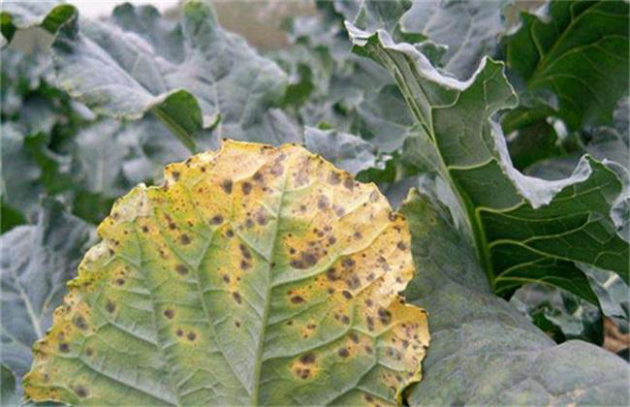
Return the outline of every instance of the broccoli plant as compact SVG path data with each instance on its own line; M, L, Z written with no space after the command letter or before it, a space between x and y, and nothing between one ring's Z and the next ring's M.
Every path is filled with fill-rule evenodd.
M314 0L311 12L283 19L287 43L279 49L251 47L245 20L239 35L223 28L210 0L183 0L175 13L162 14L151 6L119 5L106 19L86 19L72 3L11 0L1 5L2 61L2 198L0 347L2 405L48 402L106 405L337 405L564 404L627 405L630 255L630 216L628 99L630 6L625 0L523 2L518 0ZM21 44L31 35L46 45L27 51Z

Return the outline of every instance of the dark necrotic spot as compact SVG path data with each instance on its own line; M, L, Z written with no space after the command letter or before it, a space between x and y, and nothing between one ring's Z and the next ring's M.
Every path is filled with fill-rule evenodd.
M303 379L307 379L310 375L310 369L300 369L297 371L299 376Z
M180 236L180 242L185 245L189 244L191 241L190 237L188 235L184 234Z
M107 311L107 312L112 313L115 311L116 307L116 306L113 302L109 301L107 301L105 307Z
M310 364L316 361L316 357L314 353L308 353L306 354L301 356L300 358L300 362L304 364Z
M327 209L329 205L329 201L327 197L323 195L320 195L318 199L317 206L319 209L323 211Z
M93 349L91 348L87 348L85 353L86 353L87 356L90 357L93 355Z
M173 171L172 174L173 179L176 181L180 180L179 179L181 174L177 171Z
M81 385L78 385L75 389L75 391L78 397L83 398L84 398L88 397L89 393L88 389Z
M223 275L223 280L225 283L229 283L230 281L230 277L227 275Z
M340 348L337 353L338 353L339 356L343 358L347 358L349 356L349 352L347 348L343 347L344 348Z
M247 247L243 244L239 244L239 248L244 258L248 260L252 259L252 257L251 253Z
M356 263L354 259L350 258L344 258L342 261L342 266L349 269L354 267Z
M69 352L69 345L66 343L60 343L59 346L59 350L63 353L65 353Z
M295 304L299 304L304 302L305 300L300 296L294 296L291 298L291 302Z
M243 260L242 259L240 263L240 267L242 270L246 270L249 269L251 265L247 261Z
M348 291L343 289L342 294L345 298L349 300L353 298L352 294Z
M225 193L230 194L231 194L233 184L231 180L224 180L221 186Z
M196 337L197 337L196 333L191 331L187 335L187 339L191 341L195 341Z
M242 302L242 298L240 294L241 293L235 292L232 295L235 301L239 304L243 303Z
M240 328L241 324L239 321L235 321L235 326L238 328Z
M163 313L166 318L171 319L174 317L174 311L170 309L166 309Z
M182 337L183 335L183 331L182 329L178 329L176 332L176 334L178 337Z
M371 331L375 330L374 329L374 321L372 317L370 316L368 316L366 320L367 320L368 329Z
M358 343L359 339L356 333L352 332L349 336L353 343L354 342L355 344Z
M260 172L256 172L253 177L254 181L258 183L262 183L264 180L263 176Z
M326 275L327 279L331 281L335 281L338 280L338 276L336 274L336 270L333 266L326 271Z
M341 180L340 174L337 172L331 172L329 175L328 180L331 185L336 185L340 184Z
M222 222L223 224L223 217L220 215L215 215L215 216L211 218L210 223L213 225L220 225Z
M362 238L362 234L358 231L357 230L354 234L354 238L357 239L357 240Z
M77 315L73 320L74 325L78 327L79 329L83 330L87 329L87 323L84 317L80 315Z
M350 320L348 316L344 315L341 318L341 322L346 325L348 325L350 322Z
M232 238L234 235L234 234L233 230L229 229L228 229L226 233L226 235L228 238Z
M242 190L243 194L248 195L249 195L252 190L252 184L248 182L244 182L242 185Z
M125 284L125 280L123 278L120 278L116 279L116 284L120 286L123 286Z
M262 210L256 213L256 220L258 224L262 226L266 224L268 220L268 218Z
M398 242L397 246L400 250L404 250L403 251L407 249L407 247L405 243L401 241L399 242Z
M254 221L252 219L248 218L245 223L245 226L249 229L251 229L254 225Z
M147 226L143 226L142 229L143 233L147 233L149 232L149 228Z
M187 267L183 265L180 264L176 266L176 272L181 275L186 275L188 271Z
M383 324L388 324L391 320L391 314L389 311L382 308L381 307L378 311L379 319Z
M350 190L353 190L354 186L354 182L351 177L349 177L344 180L344 187Z

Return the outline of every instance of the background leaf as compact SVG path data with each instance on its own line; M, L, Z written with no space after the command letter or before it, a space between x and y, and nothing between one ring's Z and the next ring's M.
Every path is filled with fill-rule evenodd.
M512 166L501 129L491 118L499 110L516 106L516 96L504 75L502 64L484 58L476 74L465 83L439 73L423 55L408 43L394 44L387 32L367 33L347 24L356 52L370 57L391 71L422 131L418 134L428 140L424 145L433 144L440 159L435 171L442 175L458 197L474 239L479 259L496 293L508 295L525 282L540 282L558 286L597 304L597 299L582 271L577 268L574 261L592 264L617 273L627 282L630 277L630 266L627 261L629 244L618 236L610 211L622 189L622 185L616 174L600 163L588 157L583 158L570 177L559 181L548 181L524 176Z
M503 300L493 295L481 269L476 263L474 250L461 231L456 229L448 209L433 198L413 192L403 206L402 211L409 221L413 239L412 246L416 267L423 272L416 275L405 292L408 301L425 307L431 315L429 322L432 334L432 343L423 367L425 372L424 379L410 390L409 405L497 404L547 404L626 405L628 401L627 382L629 378L628 364L617 356L593 345L580 341L570 341L558 346L546 335L533 326L515 309Z
M627 93L629 71L628 58L629 4L623 1L554 1L549 2L535 14L523 13L521 26L516 32L505 38L506 60L508 67L519 75L528 90L535 93L544 90L552 92L558 98L559 106L558 115L574 130L584 125L609 124L612 120L612 113L619 98Z
M0 237L1 257L0 267L2 288L1 327L2 348L0 352L0 361L14 372L19 379L30 369L31 359L31 345L43 336L52 323L53 310L59 306L66 291L65 283L75 275L77 265L90 236L90 229L81 221L67 214L62 203L51 200L46 200L35 224L18 227Z

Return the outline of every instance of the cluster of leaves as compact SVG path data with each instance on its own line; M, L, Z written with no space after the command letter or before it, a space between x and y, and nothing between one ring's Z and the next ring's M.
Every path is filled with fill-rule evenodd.
M302 345L319 346L323 343L275 341L287 332L268 332L271 356L261 351L260 320L248 313L238 317L252 328L243 349L233 347L227 355L220 339L209 345L235 365L218 361L211 365L227 368L209 394L222 394L222 403L353 403L357 387L374 399L392 402L403 393L408 404L554 403L627 404L628 363L600 347L606 317L627 332L630 310L628 299L630 190L628 186L628 56L629 4L625 1L550 1L541 8L515 14L518 5L508 0L484 1L337 0L317 2L318 15L287 20L289 48L265 54L253 49L240 37L221 28L209 3L199 0L183 1L178 21L163 17L152 7L119 6L105 21L84 20L72 6L54 3L4 3L0 17L4 47L2 51L2 389L16 387L31 365L30 346L46 332L94 228L110 211L113 201L139 182L160 183L162 166L186 158L193 152L218 148L222 137L270 144L299 143L365 182L373 182L408 219L416 274L405 291L407 301L429 310L432 340L420 383L413 384L421 356L395 364L386 354L378 363L411 375L413 380L399 380L392 393L360 367L346 370L356 377L334 377L336 394L322 382L298 388L281 379L286 358L290 371L307 379L324 365L331 376L336 360L305 353ZM83 342L86 333L103 326L119 292L87 277L105 270L119 279L118 257L129 267L146 262L161 245L125 244L126 253L112 246L126 226L112 215L99 232L104 241L93 249L52 331L56 335L36 348L47 357L37 361L27 381L30 397L80 403L84 397L115 402L120 392L112 379L128 380L134 373L108 366L126 355L112 352L112 361L100 363L98 390L79 384L49 392L46 381L56 362L70 373L80 368L67 358L68 341ZM149 307L146 298L131 301L123 329L139 335L135 364L150 366L128 396L127 403L149 398L173 404L198 402L209 395L195 390L202 377L188 370L168 370L187 387L180 392L169 386L163 359L149 361L156 350L169 345L153 321L138 312ZM261 196L274 221L257 236L238 236L248 243L246 264L269 261L274 253L258 239L277 235L282 198ZM38 27L53 35L51 51L26 55L11 48L13 38L29 27ZM141 202L161 202L161 190L139 188L116 205L125 220L135 219ZM199 170L198 160L220 164L220 157L201 155L166 174L169 185L185 185ZM254 280L247 284L269 291L222 298L219 292L210 304L241 300L256 308L272 294L273 282ZM183 260L189 268L199 268L198 252L169 242L183 238L163 236L165 253ZM173 224L202 236L206 247L216 232L186 221L186 213ZM281 321L287 314L279 295L265 311L262 318ZM273 393L260 378L262 354L279 360L266 368L264 376L283 384ZM241 182L260 158L253 156L233 172ZM191 343L213 335L188 329L181 334ZM149 280L156 294L159 273L124 278ZM337 358L356 357L350 336L348 350L335 350ZM190 353L168 359L177 367L196 355ZM252 146L229 143L218 156ZM105 342L81 349L95 355L105 351ZM163 315L189 314L186 304ZM220 331L235 336L232 318ZM134 226L152 232L158 220ZM318 269L311 255L296 260ZM312 338L333 343L318 329ZM104 337L116 344L122 338L111 333ZM226 189L216 181L211 196ZM219 202L197 206L223 209ZM321 307L299 296L306 306Z

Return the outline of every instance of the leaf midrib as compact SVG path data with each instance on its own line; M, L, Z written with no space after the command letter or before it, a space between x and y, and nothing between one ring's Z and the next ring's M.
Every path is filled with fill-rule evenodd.
M263 313L262 318L261 331L259 335L259 341L255 353L255 361L253 381L254 387L251 396L251 401L253 406L259 406L260 377L262 369L264 348L265 337L273 287L273 259L276 249L282 216L282 210L286 189L287 174L289 170L288 165L284 175L283 183L276 216L276 224L272 243L269 258L265 259L267 262L268 283L266 287Z

